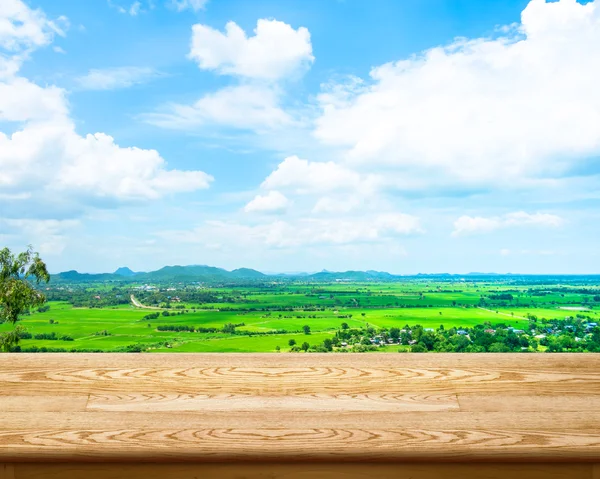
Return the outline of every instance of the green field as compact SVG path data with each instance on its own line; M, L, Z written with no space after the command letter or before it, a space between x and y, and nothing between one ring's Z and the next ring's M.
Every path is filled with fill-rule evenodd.
M580 323L598 321L600 309L600 286L594 283L550 282L546 284L518 282L508 279L436 281L427 279L381 282L337 282L267 281L252 284L204 285L170 282L149 287L137 284L96 283L48 286L44 290L49 299L47 311L35 311L23 317L21 323L27 331L20 343L22 350L45 348L85 351L122 351L137 347L150 352L259 352L290 351L289 340L295 340L298 346L305 342L314 347L322 346L324 340L336 336L339 341L342 324L363 337L368 332L370 340L392 328L411 330L417 325L428 330L470 329L478 325L526 330L531 336L545 332L551 320L579 320L581 341L585 332ZM388 338L378 350L393 352L408 348L406 343L387 344ZM540 321L535 333L529 333L531 316ZM137 308L131 302L132 293L147 308ZM11 330L12 325L0 323L0 332ZM310 335L303 332L304 325L310 326ZM146 319L148 314L158 314L158 318ZM224 327L228 324L235 326L233 332ZM194 331L172 331L194 327ZM558 336L563 330L551 332Z
M351 328L371 327L384 328L411 326L418 324L426 328L470 327L487 322L504 324L518 328L524 328L529 322L509 315L522 316L528 313L547 318L563 318L574 313L556 308L519 308L501 309L498 313L473 307L403 308L352 309L341 308L315 312L304 312L200 311L149 320L142 319L151 311L125 306L100 309L76 308L66 302L49 302L50 310L42 313L37 312L26 317L22 323L32 335L55 332L59 337L67 333L74 341L34 339L22 340L21 345L53 348L114 350L136 343L144 344L152 351L211 352L274 352L278 345L282 351L288 350L288 340L295 339L299 345L305 341L311 344L321 343L326 337L331 337L344 321ZM157 327L161 325L184 325L220 329L225 323L244 324L236 329L245 332L268 333L285 329L288 333L250 336L231 335L218 332L210 333L159 331ZM301 329L307 323L311 329L311 335L305 335ZM0 331L9 330L9 324L0 325ZM96 335L102 331L108 331L110 336ZM397 347L381 349L398 351ZM269 303L274 302L273 298L266 298Z

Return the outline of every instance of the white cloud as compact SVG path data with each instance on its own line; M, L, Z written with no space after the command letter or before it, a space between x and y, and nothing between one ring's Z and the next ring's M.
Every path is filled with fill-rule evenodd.
M112 90L122 88L127 88L139 84L145 83L162 75L160 72L148 67L135 67L130 66L126 67L121 67L101 69L91 69L85 76L77 77L76 82L81 89L90 90Z
M196 244L205 241L202 239L208 237L222 244L230 244L234 237L237 245L244 243L279 248L291 248L315 245L346 245L360 243L376 243L392 240L396 237L423 233L419 219L411 215L396 213L349 219L323 219L307 218L294 221L278 221L256 225L247 225L233 222L215 221L207 221L203 226L187 231L165 231L156 234L175 243Z
M44 255L60 255L65 248L68 240L68 233L81 224L76 220L56 220L52 219L48 220L24 219L4 219L0 218L0 224L2 224L4 232L13 235L26 237L30 242L34 243L37 250Z
M531 214L521 211L500 216L490 217L479 217L463 216L457 219L454 223L454 230L451 236L457 236L480 233L488 233L500 229L523 226L558 227L562 225L565 221L560 217L552 214L540 213Z
M66 27L68 29L68 20L64 17L59 17L56 21L49 20L43 12L38 9L34 10L30 8L21 0L3 0L0 4L0 49L4 49L10 52L17 52L26 51L49 44L52 40L55 34L64 36Z
M215 71L222 74L236 75L248 78L266 80L278 80L296 73L309 66L314 61L309 31L302 26L296 30L286 23L275 20L259 19L253 36L247 37L245 32L234 22L227 23L224 33L202 24L194 24L191 48L189 56L197 62L200 68Z
M199 171L189 171L167 170L165 161L157 151L137 148L123 148L116 144L111 136L101 133L81 137L75 131L71 121L65 119L51 123L33 123L10 136L0 133L0 185L13 193L42 189L48 191L57 191L82 197L111 198L122 200L158 198L166 194L207 188L212 180L211 176Z
M118 3L114 3L112 0L108 0L108 4L111 8L115 8L118 12L123 14L127 14L131 16L136 16L141 13L145 13L149 10L144 10L143 6L141 1L137 0L133 2L128 6L124 6ZM146 7L150 9L154 8L154 4L152 0L148 0Z
M41 204L46 204L49 199L77 198L80 204L92 203L97 205L99 200L123 201L158 198L171 193L192 191L208 187L213 178L202 171L189 171L169 170L165 161L157 151L117 145L113 138L103 133L79 135L71 118L64 90L53 86L41 87L18 75L18 68L0 79L0 121L18 123L17 129L8 135L0 130L0 187L8 201L30 202L33 211ZM44 16L42 12L30 10L20 2L10 1L0 4L0 34L4 45L45 45L51 38L44 30ZM15 24L12 28L6 22Z
M43 88L23 78L13 77L4 81L0 80L0 120L11 122L20 122L59 121L67 116L68 109L64 90L53 86ZM0 131L0 139L2 138Z
M347 161L374 169L383 166L398 170L408 182L413 179L427 190L431 184L476 185L492 188L505 185L513 186L524 180L562 175L574 166L580 159L600 153L600 90L596 84L600 74L600 6L597 1L583 5L572 0L547 3L543 0L532 0L523 12L520 27L506 29L506 36L493 39L458 40L448 46L434 48L408 59L373 68L369 83L352 78L348 84L332 84L320 97L321 115L316 121L315 136L325 144L341 148Z
M379 180L373 176L363 177L358 173L348 168L332 162L313 162L292 156L284 159L272 173L266 178L261 187L267 189L289 188L298 193L323 192L346 189L371 189L375 187Z
M228 87L206 95L192 105L172 104L165 107L163 112L149 113L141 117L147 122L164 128L181 129L196 129L200 127L207 127L211 128L220 127L257 130L277 129L293 123L293 119L279 106L279 95L276 89L252 85Z
M277 191L271 191L266 195L258 195L245 206L244 211L249 212L259 212L280 213L285 211L289 205L289 200L284 195Z
M200 23L193 26L191 51L189 57L197 62L201 68L240 77L239 84L222 88L215 92L206 94L192 104L167 104L155 112L142 115L144 121L163 128L208 132L223 129L249 130L260 135L287 130L301 126L305 121L298 110L291 114L284 110L285 91L283 87L283 80L301 72L313 62L309 31L302 27L296 30L281 21L260 19L255 30L255 35L248 38L243 30L232 21L227 24L225 34Z
M336 197L326 196L318 199L312 211L314 213L331 213L335 214L344 213L348 213L360 206L362 198L358 196L348 196Z
M170 0L168 3L170 6L180 12L189 9L193 10L195 12L204 9L209 0Z
M141 9L141 4L139 1L135 1L130 7L128 13L133 16L137 16L140 13Z

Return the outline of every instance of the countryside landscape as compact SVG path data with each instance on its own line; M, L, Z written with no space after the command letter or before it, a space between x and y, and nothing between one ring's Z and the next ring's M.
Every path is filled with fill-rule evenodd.
M172 266L148 273L135 273L125 266L111 274L89 275L73 271L52 275L49 283L37 286L47 299L46 303L27 312L19 323L25 327L13 352L269 352L273 353L350 352L600 352L600 278L596 276L495 275L482 273L399 276L373 271L327 272L297 275L267 275L251 269L226 270L207 266ZM9 331L13 325L0 323L0 333Z
M387 2L300 0L98 0L0 0L0 350L15 352L261 352L277 354L342 353L600 352L600 88L600 0L516 0L465 4L449 1Z

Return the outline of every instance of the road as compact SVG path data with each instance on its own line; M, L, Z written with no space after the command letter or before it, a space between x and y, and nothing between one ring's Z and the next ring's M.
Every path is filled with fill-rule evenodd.
M130 297L131 301L135 307L141 308L143 309L160 310L161 308L154 307L148 306L142 304L137 300L133 294L131 294Z

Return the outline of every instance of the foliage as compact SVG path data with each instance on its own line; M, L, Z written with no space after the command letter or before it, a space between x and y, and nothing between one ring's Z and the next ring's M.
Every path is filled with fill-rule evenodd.
M0 323L5 322L15 325L25 313L29 312L32 308L41 307L45 301L45 296L33 286L32 281L37 284L43 281L48 282L50 277L45 264L36 252L35 253L30 246L25 252L15 255L7 248L0 250ZM19 342L19 331L15 329L10 332L0 333L0 349L7 351Z

